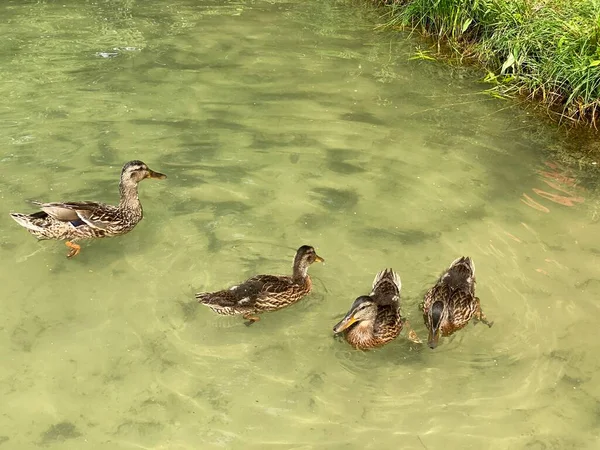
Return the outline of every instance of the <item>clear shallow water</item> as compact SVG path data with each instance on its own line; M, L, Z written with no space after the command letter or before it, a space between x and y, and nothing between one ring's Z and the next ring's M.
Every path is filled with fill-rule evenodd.
M0 195L4 212L0 218L0 261L3 290L0 324L0 447L69 449L214 448L592 449L600 446L600 388L597 331L600 247L591 207L595 200L577 171L560 166L549 151L557 137L524 114L483 95L468 73L410 59L414 44L371 31L375 18L352 2L144 2L3 3L0 43ZM390 265L402 275L403 309L422 338L426 336L417 305L438 274L461 253L476 260L479 298L494 327L470 326L431 352L400 338L383 349L363 354L332 338L331 329L357 295L367 292L375 272ZM139 187L146 218L128 236L86 243L77 259L67 260L62 242L37 242L9 218L8 211L32 211L26 199L116 201L118 174L122 163L136 157L169 176L164 182L146 181ZM296 247L311 243L327 263L311 267L315 292L293 307L268 315L248 329L239 318L219 317L194 302L193 292L221 288L257 273L288 273Z

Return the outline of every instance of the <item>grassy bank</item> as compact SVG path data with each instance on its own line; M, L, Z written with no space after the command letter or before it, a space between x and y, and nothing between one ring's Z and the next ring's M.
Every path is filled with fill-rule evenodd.
M387 8L385 19L387 28L409 27L430 36L453 53L462 57L476 60L488 70L487 81L494 83L494 90L504 95L524 95L539 102L560 120L591 125L597 129L600 121L600 0L373 0Z

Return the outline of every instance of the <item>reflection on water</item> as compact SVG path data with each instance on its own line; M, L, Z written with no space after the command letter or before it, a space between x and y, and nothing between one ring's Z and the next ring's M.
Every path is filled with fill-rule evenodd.
M600 283L597 273L600 250L590 208L595 200L582 174L555 161L546 150L557 138L524 115L480 94L469 76L440 65L409 60L411 44L372 31L373 15L349 2L286 1L182 2L17 3L0 5L5 38L0 45L0 90L4 100L0 115L0 191L3 207L0 248L3 282L1 395L0 446L10 448L185 448L406 448L580 449L597 447L600 395L595 333ZM464 254L475 258L479 298L494 327L468 326L432 351L401 338L379 350L363 353L332 337L332 328L356 296L368 290L375 271L392 266L402 277L402 307L420 336L426 333L417 307L425 291L453 259ZM133 232L121 238L88 242L75 260L67 260L62 242L38 242L12 222L7 212L31 210L26 200L89 200L117 202L119 167L129 159L141 159L170 178L139 186L146 217ZM296 247L311 243L328 263L311 269L314 293L291 308L265 315L258 324L246 328L239 317L220 317L195 304L193 292L220 288L258 273L287 273Z

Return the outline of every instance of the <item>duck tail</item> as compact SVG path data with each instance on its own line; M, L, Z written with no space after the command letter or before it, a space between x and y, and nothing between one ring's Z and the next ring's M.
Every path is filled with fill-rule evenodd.
M400 276L390 268L391 269L385 269L379 272L374 278L371 295L378 298L387 298L389 297L394 298L400 296L401 284Z
M474 274L475 270L474 262L471 257L466 256L462 256L453 261L450 266L449 270L458 269Z
M41 211L29 215L25 214L17 213L10 213L10 215L18 224L27 229L31 231L39 233L43 233L44 229L42 225L45 223L48 216L45 212Z
M475 266L473 260L469 257L462 256L453 261L447 271L442 277L442 282L447 285L453 290L462 289L472 290L475 282Z
M231 303L231 298L226 294L228 292L218 291L216 292L204 292L196 293L195 296L198 302L205 305L214 306L214 305L219 306L223 304L227 304Z
M205 304L210 303L211 297L210 298L210 293L206 292L200 292L202 293L197 293L196 292L195 297L199 303L201 303Z
M399 291L401 288L401 283L400 276L390 268L391 269L385 269L379 272L375 277L372 286L374 291L381 284L390 282L395 285Z

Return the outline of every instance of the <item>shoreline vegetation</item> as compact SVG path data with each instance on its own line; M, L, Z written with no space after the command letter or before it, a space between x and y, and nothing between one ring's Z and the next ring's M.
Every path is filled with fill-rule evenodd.
M589 126L597 131L600 124L600 0L370 0L385 9L383 29L410 29L434 40L437 45L439 54L457 57L464 62L476 62L488 72L484 80L491 84L490 94L504 97L525 97L544 107L551 117L561 123ZM426 53L419 53L417 57L434 59Z

